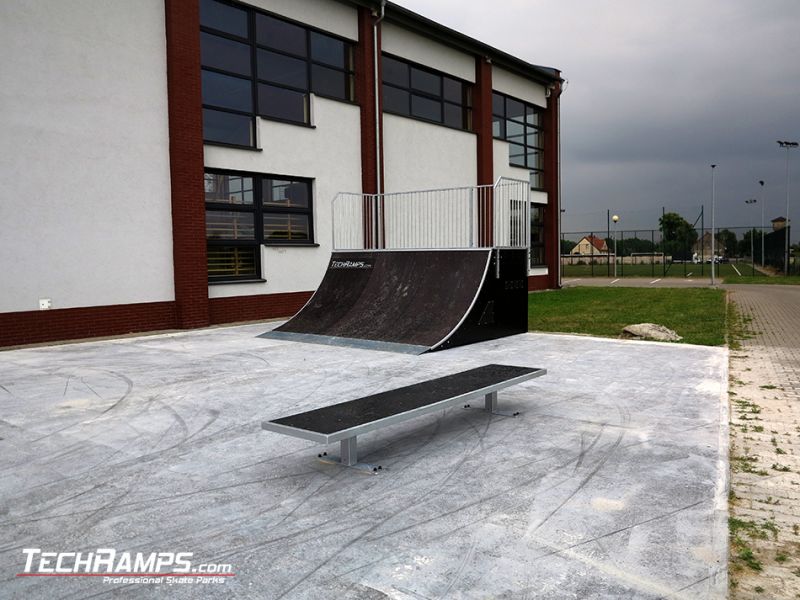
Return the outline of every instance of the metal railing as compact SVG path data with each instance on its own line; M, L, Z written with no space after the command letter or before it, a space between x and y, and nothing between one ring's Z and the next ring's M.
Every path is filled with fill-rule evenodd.
M496 247L528 248L530 224L529 181L500 178L494 185L485 185L379 194L339 193L332 202L332 237L334 250L389 249L454 249Z

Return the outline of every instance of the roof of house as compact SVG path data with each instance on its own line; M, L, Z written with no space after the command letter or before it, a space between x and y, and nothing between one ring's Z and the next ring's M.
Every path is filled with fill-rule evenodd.
M607 247L605 240L594 235L589 235L581 239L581 241L586 240L591 244L598 250L603 250ZM580 241L577 243L580 244Z
M492 63L526 78L548 86L564 81L559 70L555 68L537 65L530 63L425 17L393 2L385 2L385 19L396 24L465 51L487 57ZM360 5L380 12L381 0L339 0L351 4Z

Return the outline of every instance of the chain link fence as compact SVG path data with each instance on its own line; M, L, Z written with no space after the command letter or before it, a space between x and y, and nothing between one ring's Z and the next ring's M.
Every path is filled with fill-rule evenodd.
M718 228L712 245L711 228L687 228L668 238L663 235L661 229L563 232L561 236L561 257L563 277L710 277L712 261L719 266L717 271L722 276L766 276L785 273L787 228L763 228L759 227ZM800 267L796 253L789 253L789 275L800 275Z

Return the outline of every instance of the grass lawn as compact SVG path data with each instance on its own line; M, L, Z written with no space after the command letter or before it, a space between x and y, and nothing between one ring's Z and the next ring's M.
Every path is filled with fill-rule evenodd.
M579 333L605 337L619 337L624 326L637 323L649 322L663 325L675 331L684 338L682 343L716 346L725 344L726 309L725 292L719 289L703 288L678 289L674 288L621 288L575 287L529 294L528 304L528 326L531 331L573 333Z

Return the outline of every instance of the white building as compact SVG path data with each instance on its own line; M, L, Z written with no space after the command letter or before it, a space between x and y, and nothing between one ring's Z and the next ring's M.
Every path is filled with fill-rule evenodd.
M0 295L0 346L288 316L304 303L320 281L331 252L331 200L341 191L370 193L490 184L501 176L531 180L532 215L530 289L558 286L558 161L560 72L535 66L393 4L364 0L252 0L246 3L217 0L14 0L0 4L0 46L4 59L0 90L0 169L4 184L0 201L2 288Z

